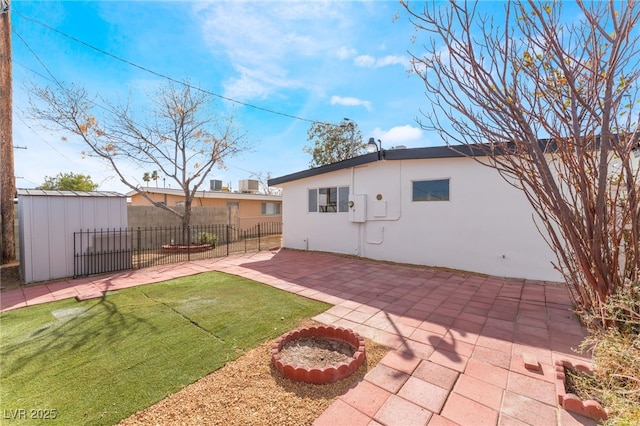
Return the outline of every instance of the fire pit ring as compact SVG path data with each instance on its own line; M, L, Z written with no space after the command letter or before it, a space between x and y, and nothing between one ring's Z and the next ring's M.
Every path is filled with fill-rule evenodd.
M276 369L283 375L291 380L315 384L325 384L335 382L351 375L362 365L366 357L365 352L365 342L363 338L351 330L340 327L330 326L313 326L296 329L283 335L276 340L272 347L272 361ZM348 362L342 362L336 365L330 365L323 367L314 366L308 367L288 362L282 359L280 352L288 343L305 338L319 338L348 343L355 350Z

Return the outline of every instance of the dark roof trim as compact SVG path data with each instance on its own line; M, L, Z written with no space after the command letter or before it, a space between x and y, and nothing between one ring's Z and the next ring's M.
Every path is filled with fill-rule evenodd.
M401 149L393 149L383 151L385 160L400 160L423 159L448 158L472 156L485 156L486 154L479 149L468 145L458 145L454 147L444 146ZM374 152L323 166L306 170L275 178L269 179L268 186L276 186L280 184L298 180L323 174L348 168L362 165L378 161L378 153Z
M506 152L512 153L517 151L517 145L511 141L504 144L497 144L493 145L487 144L466 144L405 149L392 149L383 151L385 160L402 160L465 157L486 157L491 153L495 155L500 155ZM378 153L370 153L335 163L275 178L269 180L268 185L273 186L347 168L378 161ZM558 150L558 141L553 139L539 139L538 143L541 150L546 153ZM592 137L585 136L582 141L586 148L599 147L601 135L596 135L594 144ZM640 149L640 133L633 135L632 143ZM618 134L612 134L612 138L619 138Z

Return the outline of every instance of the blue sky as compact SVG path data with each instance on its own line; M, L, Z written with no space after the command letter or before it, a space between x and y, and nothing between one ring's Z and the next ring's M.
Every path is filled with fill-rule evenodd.
M59 135L28 119L29 84L52 85L50 72L58 80L83 86L91 92L116 102L129 98L134 104L141 101L141 94L164 82L162 78L104 55L28 19L32 18L71 36L143 67L179 80L187 79L193 84L214 93L262 108L306 119L337 123L346 117L357 123L365 139L372 137L382 140L384 146L403 145L417 147L444 144L437 135L422 131L415 121L426 101L421 80L409 73L409 51L420 52L420 45L411 43L415 31L397 1L344 2L340 1L181 2L113 1L96 2L12 1L14 81L14 145L29 148L15 150L15 172L19 189L33 187L62 171L89 174L102 190L128 191L107 167L93 158L82 158L83 145L71 139L64 143ZM226 160L227 170L214 169L209 178L220 180L237 190L239 179L249 178L252 173L271 173L274 177L306 169L311 157L301 150L307 143L307 131L311 123L218 99L216 106L222 111L235 110L239 126L245 131L252 150ZM144 170L132 168L127 173L141 183ZM503 6L498 2L492 5L500 11Z

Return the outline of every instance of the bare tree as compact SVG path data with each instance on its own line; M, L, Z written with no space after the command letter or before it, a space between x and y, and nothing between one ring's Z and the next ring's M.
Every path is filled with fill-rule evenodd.
M303 151L311 155L312 159L309 164L310 167L316 167L341 161L363 153L366 146L363 141L362 135L355 122L345 118L340 124L336 125L328 123L318 122L314 122L310 127L308 131L308 141L313 143L312 147L304 146Z
M419 34L425 32L431 36L422 55L413 54L413 70L422 79L430 105L419 121L423 128L437 131L450 146L469 145L485 156L475 156L476 160L496 169L509 183L523 190L538 216L542 234L556 254L555 266L563 274L578 310L597 314L610 295L640 278L640 221L637 118L636 96L638 88L639 60L637 23L640 17L638 1L576 2L580 17L565 16L562 3L530 1L504 3L504 21L498 22L490 16L481 15L478 6L454 1L443 4L438 2L415 9L407 2L403 4Z
M192 201L198 189L214 166L222 167L224 159L246 148L244 134L239 133L233 116L224 116L211 110L213 100L210 95L185 85L179 87L169 84L159 88L151 99L149 109L139 111L137 117L130 105L99 108L85 89L73 87L69 88L34 88L31 109L32 116L62 130L78 136L90 148L84 154L101 158L107 162L125 185L138 192L156 206L172 212L182 219L184 244L190 241L187 230L190 222ZM157 167L166 178L172 179L184 193L184 211L155 201L130 178L125 175L123 169L125 164L134 164L140 168ZM159 173L155 170L147 179L156 180Z
M260 172L256 173L252 173L251 176L252 177L259 181L260 192L267 195L282 195L282 189L277 187L272 187L268 185L268 181L272 178L271 172L262 173L264 172Z

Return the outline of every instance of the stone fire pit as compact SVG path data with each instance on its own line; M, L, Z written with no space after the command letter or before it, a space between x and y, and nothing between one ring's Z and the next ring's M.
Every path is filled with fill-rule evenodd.
M285 334L276 340L272 348L272 361L276 369L290 380L316 384L324 384L334 382L349 376L359 368L366 358L364 339L351 330L340 327L328 326L313 326L294 330Z

